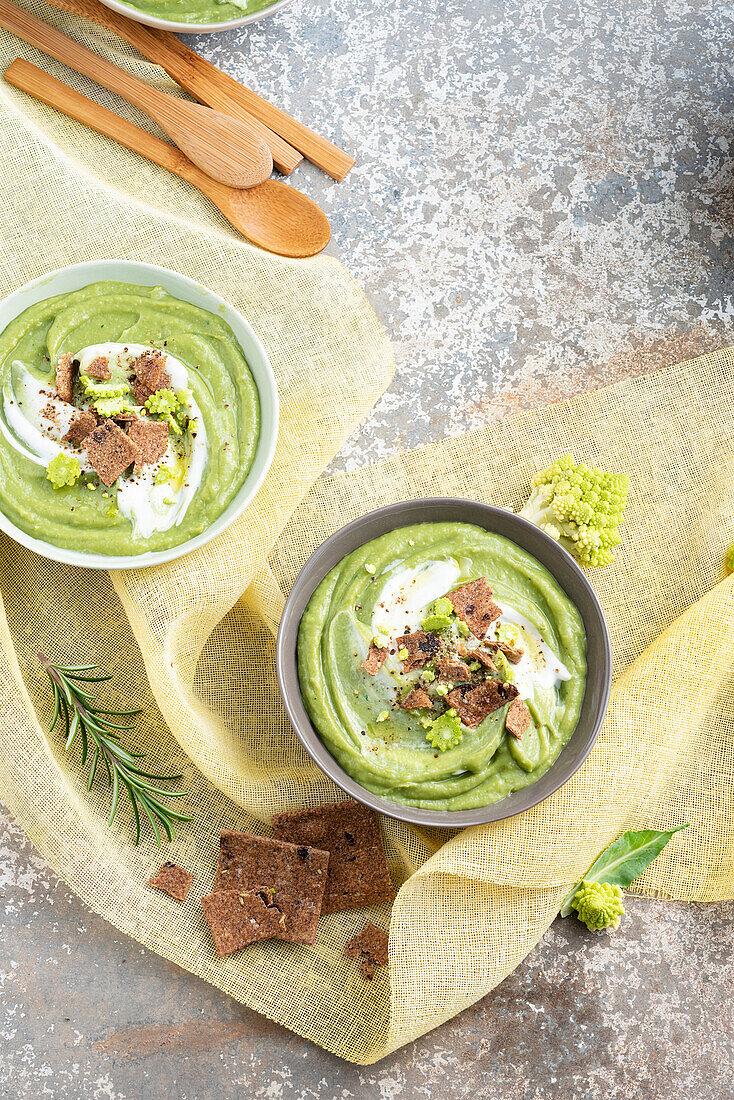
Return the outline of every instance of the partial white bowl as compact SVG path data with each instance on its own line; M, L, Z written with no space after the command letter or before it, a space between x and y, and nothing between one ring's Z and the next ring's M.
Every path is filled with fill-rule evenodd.
M101 0L107 7L135 21L155 28L178 33L190 34L197 33L210 33L234 28L261 20L286 6L291 0L277 0L268 7L254 13L226 21L202 24L184 23L166 20L150 15L117 0Z
M225 530L245 511L265 479L273 458L278 437L279 403L276 381L266 353L258 337L243 316L221 297L188 277L156 265L128 260L105 260L79 263L50 272L21 287L0 303L0 333L25 309L52 296L77 290L92 283L111 280L147 286L161 286L172 295L219 316L229 324L244 354L257 388L260 402L261 426L257 450L247 478L227 508L204 532L182 544L160 551L129 555L106 555L66 549L34 537L19 529L0 510L0 529L22 545L49 559L86 568L113 569L141 568L171 561L203 546Z

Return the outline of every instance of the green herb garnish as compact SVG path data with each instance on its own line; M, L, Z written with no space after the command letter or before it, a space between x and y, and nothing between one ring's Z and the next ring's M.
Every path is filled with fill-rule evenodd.
M141 712L140 708L129 710L110 710L99 707L90 691L78 685L110 681L111 676L94 674L100 669L97 665L62 666L54 664L40 652L37 657L53 685L54 713L49 730L51 734L60 718L65 726L65 750L69 751L78 734L82 747L81 764L85 765L89 751L92 755L87 788L92 789L100 761L104 764L108 784L112 789L112 799L108 825L112 825L118 807L121 784L127 790L132 806L136 824L135 845L139 843L141 832L141 807L150 823L160 848L161 838L158 821L163 828L169 841L175 838L174 822L193 819L163 804L159 798L187 797L188 792L163 789L156 785L182 779L181 774L162 776L141 770L136 763L146 755L127 750L119 744L119 730L130 730L135 726L110 722L110 716L130 717Z

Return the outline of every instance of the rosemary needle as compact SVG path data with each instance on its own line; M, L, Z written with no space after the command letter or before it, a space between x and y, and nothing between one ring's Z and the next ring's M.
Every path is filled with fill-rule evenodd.
M164 776L144 771L136 763L146 755L127 750L119 744L120 731L133 729L135 725L110 721L112 717L129 718L139 713L141 708L130 710L112 710L100 708L88 686L108 681L113 677L99 673L98 665L55 665L40 652L37 658L49 677L53 689L54 711L49 733L53 731L59 721L63 723L65 735L65 750L69 751L77 737L81 742L81 764L85 765L89 754L91 758L87 788L91 790L101 761L112 796L108 825L112 824L118 807L121 788L126 790L132 806L136 825L135 845L139 843L142 823L141 810L150 823L159 847L161 843L161 825L169 841L175 837L175 821L189 821L193 819L165 805L159 799L185 797L187 792L166 790L158 785L181 779L181 774Z

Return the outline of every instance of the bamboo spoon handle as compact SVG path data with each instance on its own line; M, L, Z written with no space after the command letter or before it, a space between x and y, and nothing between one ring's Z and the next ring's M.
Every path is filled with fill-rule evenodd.
M137 78L125 72L51 26L7 0L0 0L0 25L45 53L66 64L110 90L119 94L146 112L163 94Z
M190 161L181 151L93 101L23 59L15 59L5 72L4 77L8 83L73 119L110 138L202 189L211 195L229 190L226 186L215 181Z
M355 159L325 138L319 135L220 70L183 44L173 33L148 28L112 11L97 0L46 0L55 7L84 17L117 33L150 60L159 65L182 87L196 98L235 117L255 118L301 153L310 161L336 180L342 180L355 164Z
M112 31L129 43L150 61L164 68L168 75L187 91L202 102L237 118L248 124L255 133L263 139L271 150L275 167L283 174L289 175L304 158L301 154L255 116L233 101L229 95L212 88L194 72L171 61L164 46L159 43L150 29L129 19L93 0L46 0L54 7L89 20Z

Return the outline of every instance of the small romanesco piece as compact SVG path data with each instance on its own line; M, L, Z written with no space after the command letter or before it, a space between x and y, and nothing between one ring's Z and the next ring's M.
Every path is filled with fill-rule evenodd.
M583 565L604 566L613 560L612 551L621 541L618 529L623 517L629 486L629 478L625 475L607 473L575 462L573 456L568 455L556 460L551 467L535 476L530 496L520 515L530 520L559 542Z
M625 912L622 902L623 895L619 887L611 884L583 880L571 902L572 908L576 910L579 920L585 923L590 930L598 931L608 927L615 929L619 927L621 917Z
M85 375L80 375L80 381L85 394L90 404L100 416L113 417L123 411L126 406L125 396L131 391L129 385L124 382L99 382Z
M145 408L151 414L167 421L174 434L181 434L187 425L191 395L190 390L182 389L177 393L170 389L160 389L153 394L145 401ZM192 434L196 434L195 430Z
M120 396L105 398L96 398L93 403L95 409L100 416L111 418L116 416L123 412L126 406L125 397L121 395Z
M433 604L421 623L422 628L426 631L433 632L437 632L449 629L452 624L454 614L452 605L448 599L443 596L433 602Z
M158 485L175 480L177 476L176 470L169 466L163 465L158 468L155 474L154 483Z
M730 548L726 556L725 560L727 573L731 573L734 572L734 543Z
M503 653L499 651L493 654L492 659L502 682L507 683L514 683L515 679L515 674L512 667Z
M426 740L435 748L442 752L447 750L459 744L463 737L460 720L455 710L451 708L438 717L431 725L426 735Z
M59 452L47 467L46 477L55 489L59 490L65 487L74 485L80 476L80 466L78 458Z

